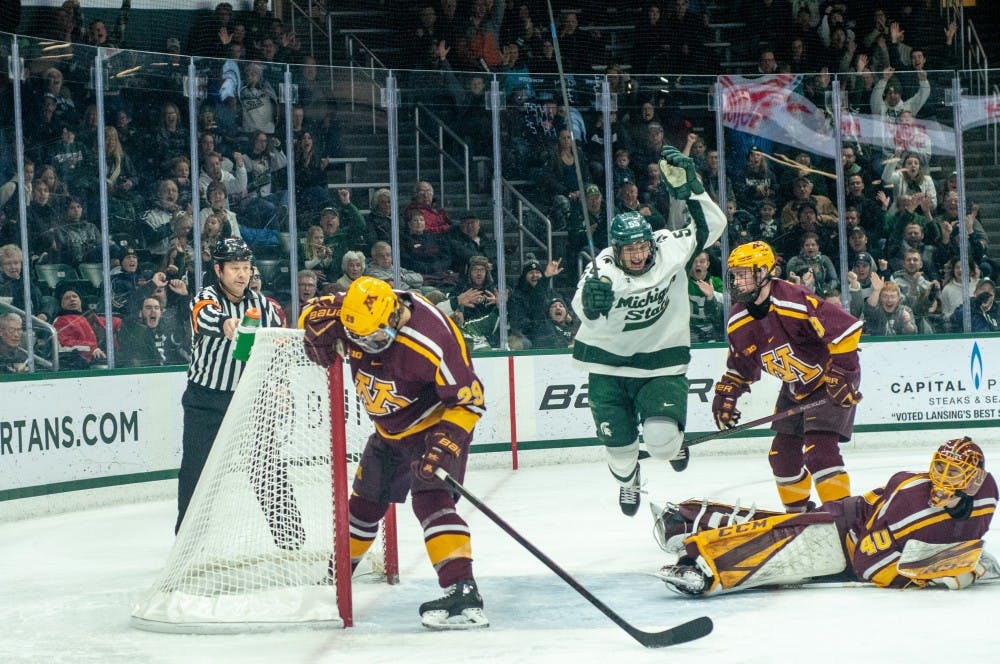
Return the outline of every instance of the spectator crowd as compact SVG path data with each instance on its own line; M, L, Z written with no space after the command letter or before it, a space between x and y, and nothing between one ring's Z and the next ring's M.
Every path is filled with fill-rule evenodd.
M491 211L443 205L429 179L413 182L407 193L335 185L352 120L341 97L295 32L261 0L241 12L225 1L195 17L188 34L172 34L149 53L128 50L106 81L100 119L92 71L96 46L130 49L145 43L119 23L83 19L83 3L70 0L50 11L41 39L63 42L65 57L51 58L37 40L28 48L21 94L23 154L16 154L12 103L0 106L0 302L25 310L23 278L28 275L31 311L56 329L61 368L103 367L111 339L119 367L185 363L190 353L189 301L199 263L207 264L214 243L233 236L248 241L258 260L256 282L289 316L314 294L344 290L361 274L394 281L393 254L399 256L399 288L421 292L456 321L472 348L563 348L572 344L578 316L568 304L592 235L596 251L607 245L607 217L635 210L656 229L686 226L686 205L671 198L657 165L664 145L673 145L694 159L710 196L726 202L729 246L756 239L770 243L779 257L779 274L864 318L866 335L959 332L968 313L974 333L999 330L992 279L1000 274L976 203L960 211L954 158L937 152L919 126L951 114L943 102L956 61L956 24L943 19L936 3L775 0L557 3L556 44L541 3L486 0L391 3L395 48L385 57L399 70L405 109L422 103L466 143L474 156L492 160L494 130L486 100L490 82L497 75L504 97L499 126L503 175L543 214L555 233L551 256L536 247L504 247L512 277L498 273ZM721 160L712 115L692 100L692 89L731 68L735 59L748 79L788 75L794 90L830 116L831 85L840 80L844 112L879 118L881 137L845 137L840 174L831 158L727 128ZM724 340L722 246L716 244L689 265L692 339L699 343ZM12 372L24 367L23 317L0 315L0 361ZM187 55L195 56L200 79L195 118L188 117ZM558 45L572 108L564 108L555 54ZM617 103L607 116L597 102L604 81ZM500 330L498 306L506 292L509 330ZM285 65L292 65L293 102L286 106ZM838 177L845 183L844 210L836 205ZM848 233L846 260L840 258L841 232ZM4 100L11 100L12 81L2 78ZM720 44L719 25L737 25ZM964 262L958 245L964 235L969 250ZM727 189L719 191L721 161Z

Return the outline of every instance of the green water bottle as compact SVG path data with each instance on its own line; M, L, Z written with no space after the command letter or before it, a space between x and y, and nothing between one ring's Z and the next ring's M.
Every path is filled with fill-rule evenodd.
M235 344L232 355L234 359L245 362L249 359L251 348L255 338L255 334L260 325L261 315L258 309L252 307L246 313L237 329Z

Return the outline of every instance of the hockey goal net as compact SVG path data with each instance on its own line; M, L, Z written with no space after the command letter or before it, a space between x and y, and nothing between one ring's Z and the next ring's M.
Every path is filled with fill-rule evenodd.
M306 624L351 626L352 622L348 513L349 482L363 447L373 427L340 361L326 371L306 358L301 330L269 328L258 330L251 355L219 431L163 571L132 612L132 625L142 629L173 632L236 632ZM398 579L394 511L390 511L365 566L394 584Z

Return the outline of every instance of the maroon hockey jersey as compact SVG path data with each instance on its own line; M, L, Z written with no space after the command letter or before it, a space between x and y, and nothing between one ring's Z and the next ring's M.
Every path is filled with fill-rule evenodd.
M728 324L729 353L726 368L750 382L756 382L764 371L783 381L783 386L794 398L802 399L823 385L822 375L829 362L852 374L859 369L857 350L863 323L840 307L822 300L804 288L782 280L772 280L769 313L761 319L754 319L743 302L733 305Z
M323 365L329 365L333 355L329 352L340 339L349 351L349 361L355 386L379 434L388 439L398 439L426 430L443 420L471 433L485 409L482 384L476 375L464 339L455 324L430 302L418 295L402 291L394 291L410 308L411 316L407 324L398 330L396 339L385 351L375 354L365 353L350 342L338 316L343 294L322 297L303 313L302 324L306 331L305 343L309 357Z
M897 563L906 542L912 539L934 544L945 544L980 539L988 532L997 503L998 491L995 479L989 474L972 501L970 512L955 518L943 508L928 506L932 485L927 473L897 472L884 487L871 491L863 496L845 499L856 503L856 518L847 524L846 545L850 563L857 577L884 587L903 587L912 581L908 578L897 573Z

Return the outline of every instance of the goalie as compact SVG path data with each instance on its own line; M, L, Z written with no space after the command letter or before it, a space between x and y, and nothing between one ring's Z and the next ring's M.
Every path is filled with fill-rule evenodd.
M724 214L707 195L696 174L692 160L668 145L659 164L674 198L688 202L689 224L677 230L653 231L646 219L634 211L615 216L610 229L611 247L602 251L581 279L572 307L584 314L572 349L575 362L589 373L589 402L599 441L605 446L610 472L619 485L619 507L626 516L634 516L638 510L640 489L639 450L639 422L648 452L655 459L668 460L677 471L687 467L687 449L682 447L687 408L688 381L685 376L690 358L690 304L687 289L687 263L719 238L727 222Z
M695 500L669 506L656 514L655 532L662 549L681 556L676 564L664 566L657 574L671 590L688 595L717 594L767 585L794 584L832 575L870 582L880 587L939 586L960 590L988 573L991 578L1000 573L996 559L983 550L982 538L988 530L997 504L998 490L993 476L986 471L983 451L968 436L943 443L933 454L928 473L898 472L884 486L861 495L824 503L819 510L793 514L765 512Z

